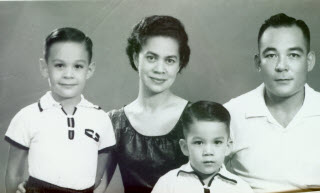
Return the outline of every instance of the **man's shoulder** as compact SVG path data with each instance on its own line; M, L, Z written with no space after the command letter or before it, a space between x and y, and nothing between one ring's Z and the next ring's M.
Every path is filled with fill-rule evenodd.
M306 86L307 92L311 93L313 97L320 98L320 92L311 87L307 84Z

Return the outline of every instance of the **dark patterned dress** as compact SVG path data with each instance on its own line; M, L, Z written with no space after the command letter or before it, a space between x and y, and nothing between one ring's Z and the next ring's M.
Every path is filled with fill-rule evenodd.
M167 134L159 136L146 136L139 133L133 128L125 114L124 107L120 109L111 111L109 114L115 131L116 139L116 146L114 152L115 158L119 166L122 179L124 185L125 193L150 193L153 187L159 178L166 173L171 170L179 167L183 164L187 163L188 159L182 152L179 145L179 139L183 136L181 116L180 116L179 120L171 131ZM185 112L185 108L183 113Z

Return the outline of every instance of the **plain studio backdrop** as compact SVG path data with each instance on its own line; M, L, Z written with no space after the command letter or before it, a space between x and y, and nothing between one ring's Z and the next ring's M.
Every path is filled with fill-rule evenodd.
M42 54L43 43L44 39L53 29L66 26L75 27L85 32L93 41L93 59L96 63L96 71L93 77L88 81L84 94L89 100L99 105L106 111L120 107L134 100L137 95L138 87L138 74L130 68L125 51L127 38L134 24L144 17L149 15L160 14L171 15L181 20L184 24L190 40L191 56L189 64L177 78L172 90L176 94L190 101L205 100L211 100L223 103L258 86L262 81L254 66L253 58L257 51L257 36L260 25L273 14L283 12L290 16L304 20L311 29L311 47L319 58L320 40L320 1L316 0L227 0L107 0L90 2L82 1L73 1L65 2L61 1L23 2L0 2L0 135L0 193L5 192L4 179L8 156L8 145L4 140L4 136L11 119L20 109L36 101L49 89L47 80L41 77L38 62ZM309 75L308 80L309 85L319 91L320 87L320 73L318 61L314 69ZM108 191L114 193L123 191L121 179L117 170Z

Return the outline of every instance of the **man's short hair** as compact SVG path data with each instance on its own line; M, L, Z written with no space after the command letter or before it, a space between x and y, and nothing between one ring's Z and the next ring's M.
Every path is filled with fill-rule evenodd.
M199 102L192 103L188 105L185 111L182 116L183 129L184 137L186 137L191 125L195 122L200 121L204 121L221 122L226 124L226 126L227 132L229 137L230 135L230 123L231 117L227 109L222 105L218 103L210 101L197 101Z
M260 41L263 34L267 28L272 27L276 28L281 27L289 27L296 26L301 29L302 32L304 36L306 43L307 52L311 51L310 50L310 32L309 28L304 21L300 20L298 20L283 13L279 13L270 17L269 19L265 20L265 21L260 28L258 35L258 45L260 49Z

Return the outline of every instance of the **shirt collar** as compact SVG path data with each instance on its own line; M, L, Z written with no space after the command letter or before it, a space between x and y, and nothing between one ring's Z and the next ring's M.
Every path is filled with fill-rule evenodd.
M45 95L41 97L38 104L40 109L44 110L57 107L61 107L61 104L54 100L54 98L52 96L51 91L48 91ZM76 106L78 107L95 108L99 109L101 107L92 104L92 103L85 99L83 95L81 95L81 99L78 105Z
M212 177L214 179L210 180L211 182L218 176L223 180L228 182L232 184L237 184L237 182L233 177L229 175L229 173L226 169L224 165L222 164L218 173ZM180 169L177 174L177 177L182 173L190 174L199 176L195 173L195 172L191 166L190 161L188 163L180 167ZM209 183L209 187L211 184L212 183ZM202 180L201 182L203 183Z
M264 97L265 84L262 84L254 90L249 94L249 98L248 100L250 103L245 110L245 114L246 118L259 117L266 117L270 114L265 102ZM320 93L317 92L313 89L307 84L305 84L305 97L303 105L301 108L301 112L302 111L304 116L313 116L320 115Z
M269 111L265 103L264 96L264 92L265 86L263 82L262 84L251 92L249 94L249 99L247 100L249 104L247 105L247 109L245 109L245 114L246 118L257 117L267 116Z
M311 88L307 83L305 86L305 99L302 107L301 108L302 116L315 116L320 115L320 93L315 91L315 90Z

